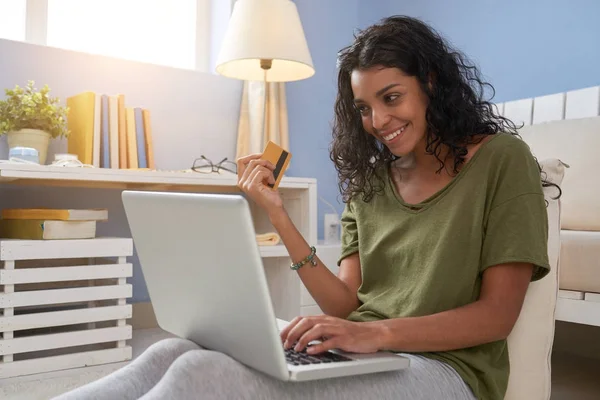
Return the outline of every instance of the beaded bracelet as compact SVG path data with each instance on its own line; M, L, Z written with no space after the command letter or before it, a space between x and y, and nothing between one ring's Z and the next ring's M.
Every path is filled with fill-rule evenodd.
M291 265L290 268L293 270L297 270L305 264L309 262L314 268L317 264L316 260L314 260L314 257L316 253L316 248L313 246L311 246L311 252L306 258L299 262Z

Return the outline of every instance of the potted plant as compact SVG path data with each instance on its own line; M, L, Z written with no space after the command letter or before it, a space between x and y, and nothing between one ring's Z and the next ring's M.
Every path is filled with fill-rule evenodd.
M50 138L67 137L69 133L67 126L67 116L68 108L59 104L59 99L50 97L48 84L38 91L34 86L34 81L29 81L26 87L22 88L16 85L14 89L5 89L6 98L0 101L0 135L7 134L8 144L9 149L16 147L27 147L38 150L40 164L45 164L48 146Z

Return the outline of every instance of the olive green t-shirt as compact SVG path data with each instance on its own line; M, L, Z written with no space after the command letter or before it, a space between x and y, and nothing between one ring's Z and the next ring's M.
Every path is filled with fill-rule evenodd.
M457 308L476 301L479 296L483 273L488 267L503 263L524 262L535 264L532 280L540 279L548 273L547 240L548 228L546 208L538 166L528 147L520 138L507 134L497 134L481 146L451 182L433 196L416 205L405 203L397 192L388 171L384 172L385 190L366 203L357 197L348 202L342 216L342 252L340 260L355 252L359 253L362 272L362 283L358 291L359 307L347 317L353 321L370 321L394 318L425 316ZM507 341L503 340L454 351L420 353L425 356L446 362L456 370L471 388L477 399L502 400L506 391L509 372Z

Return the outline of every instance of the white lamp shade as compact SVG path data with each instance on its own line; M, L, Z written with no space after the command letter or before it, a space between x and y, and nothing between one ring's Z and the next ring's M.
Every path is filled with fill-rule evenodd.
M261 59L272 60L271 68L266 72L266 82L286 82L300 80L312 76L315 72L303 29L296 6L291 0L238 0L235 4L217 61L216 70L221 75L232 78L247 80L261 81L265 80L265 71L261 67Z

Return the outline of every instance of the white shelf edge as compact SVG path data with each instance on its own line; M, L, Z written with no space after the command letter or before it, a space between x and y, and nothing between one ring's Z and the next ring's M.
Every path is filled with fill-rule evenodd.
M0 164L0 183L9 183L13 180L55 180L89 182L101 182L131 184L158 184L205 186L214 186L237 187L237 177L232 174L202 174L193 172L173 171L160 171L95 168L63 167L13 164ZM295 189L305 189L316 182L315 178L285 177L280 182L280 188Z
M267 258L272 257L289 257L287 250L284 245L275 245L273 246L259 246L259 249L261 257Z
M98 237L90 239L39 240L0 239L0 260L24 260L48 258L69 258L92 257L114 257L123 256L127 257L133 255L133 242L131 238Z
M596 326L600 326L600 302L568 299L559 297L557 300L555 319L559 321L575 323Z

